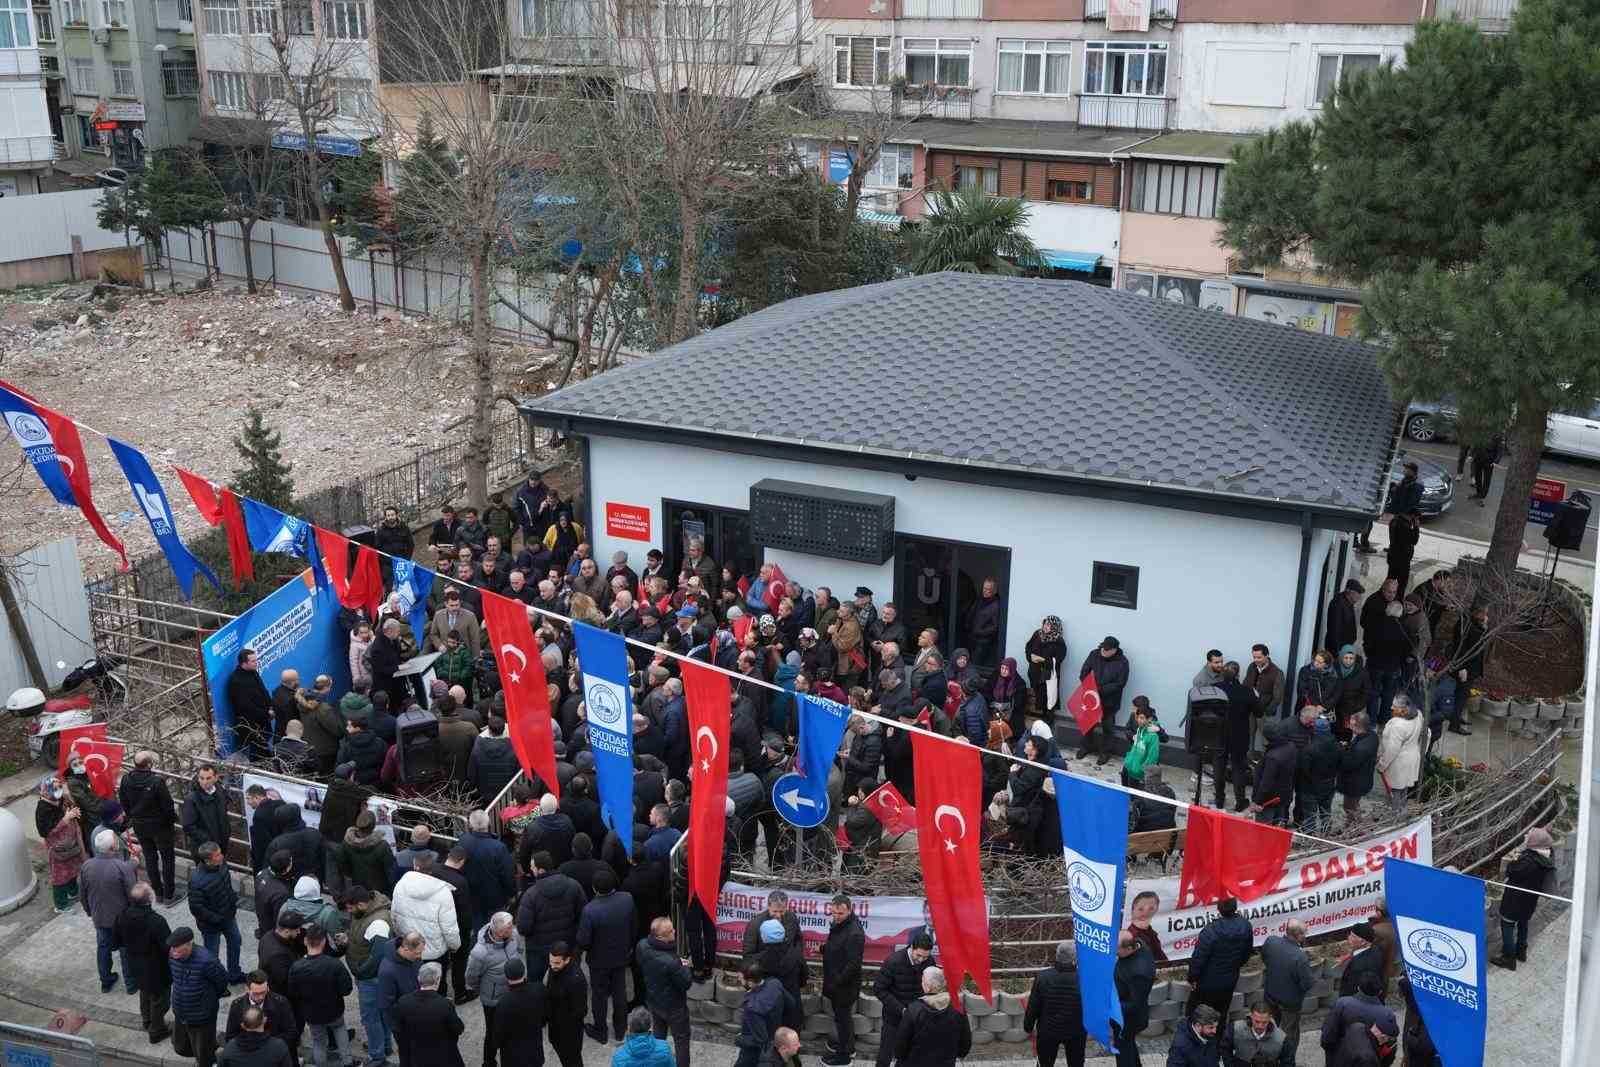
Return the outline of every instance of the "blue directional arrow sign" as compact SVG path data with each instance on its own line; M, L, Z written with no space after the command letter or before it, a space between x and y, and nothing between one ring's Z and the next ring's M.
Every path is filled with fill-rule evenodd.
M772 793L772 802L780 817L799 828L809 828L817 826L825 820L829 811L829 802L826 790L826 781L807 778L795 771L782 776L775 782Z

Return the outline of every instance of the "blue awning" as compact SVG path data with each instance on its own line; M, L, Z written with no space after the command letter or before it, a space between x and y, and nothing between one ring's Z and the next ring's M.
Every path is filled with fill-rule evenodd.
M1051 249L1040 249L1040 255L1046 265L1055 269L1092 273L1098 266L1102 257L1099 253L1055 250Z

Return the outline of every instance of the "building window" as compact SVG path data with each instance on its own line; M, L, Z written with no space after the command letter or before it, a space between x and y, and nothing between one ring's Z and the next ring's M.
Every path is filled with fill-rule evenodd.
M589 36L591 31L587 6L570 0L521 0L522 36L539 38L560 37L580 37Z
M1315 106L1322 106L1333 94L1335 87L1345 77L1377 69L1380 64L1380 56L1372 53L1349 53L1329 54L1325 53L1318 56L1317 80L1315 92Z
M1135 162L1133 171L1130 209L1137 212L1160 213L1207 219L1215 218L1217 207L1221 200L1225 181L1225 167L1218 165Z
M1093 565L1090 602L1101 605L1131 609L1137 609L1139 567L1095 561Z
M1054 202L1079 203L1093 203L1093 183L1089 181L1052 179L1047 182L1046 191L1048 200Z
M137 96L132 63L125 61L111 61L112 85L112 96L131 97Z
M334 81L335 113L342 118L362 118L370 113L370 105L368 96L369 82L363 79L345 79L341 78Z
M37 39L39 43L50 43L56 40L53 15L51 11L40 10L35 12L35 16L37 31Z
M238 0L204 0L202 7L206 32L215 35L239 36L241 31L241 20Z
M308 37L315 35L312 0L282 0L281 16L285 30L289 35Z
M1002 93L1066 96L1070 91L1069 72L1071 43L1067 41L1034 41L1001 39L999 43L999 54L996 91Z
M913 185L915 152L914 146L907 144L886 144L881 147L876 163L865 175L864 186L870 188L886 188L911 189Z
M245 75L237 72L211 71L209 75L211 96L214 107L220 110L245 110L247 103L246 84Z
M93 59L69 58L69 69L71 86L74 93L87 96L99 96L97 69Z
M791 142L795 159L800 169L822 174L822 143L814 140L796 140Z
M727 35L728 5L720 4L671 4L666 7L665 16L666 33L670 38L694 42L706 42L724 40Z
M839 86L867 86L886 85L891 80L892 58L892 37L834 37L834 85Z
M129 25L126 0L101 0L101 8L104 25L122 27Z
M32 14L29 0L0 0L0 49L21 49L33 47L31 24ZM45 39L41 34L40 41Z
M277 32L278 22L277 0L246 0L246 13L249 33L253 35L271 35Z
M970 40L946 39L906 39L905 44L905 78L908 83L960 87L969 87L971 83L972 44Z
M1167 45L1163 43L1141 42L1087 42L1085 46L1085 64L1083 92L1087 94L1129 96L1164 96L1166 91Z
M368 36L367 10L365 0L324 0L323 7L324 32L327 37L339 40L366 40Z
M960 189L978 189L988 196L998 196L998 168L962 165L955 168L955 186Z
M165 96L172 97L197 96L199 91L199 83L196 63L193 58L176 61L164 61L162 66L163 91Z
M87 25L87 0L62 0L63 19L65 25Z

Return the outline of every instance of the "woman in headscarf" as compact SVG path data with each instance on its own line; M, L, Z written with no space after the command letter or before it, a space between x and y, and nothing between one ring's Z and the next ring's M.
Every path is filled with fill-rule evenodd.
M951 681L958 685L970 678L976 679L980 676L977 668L971 663L971 656L968 650L964 648L957 648L952 655L947 673Z
M68 759L68 772L64 780L65 789L73 804L81 814L78 822L86 854L92 854L92 833L95 828L95 821L91 813L99 813L101 800L95 792L88 776L84 759L75 751Z
M1040 628L1027 640L1025 654L1029 663L1028 681L1032 691L1034 715L1053 722L1053 714L1060 701L1059 685L1054 702L1049 699L1048 691L1050 680L1058 679L1067 652L1062 623L1057 615L1044 616Z
M1014 737L1023 728L1027 702L1027 692L1018 674L1017 661L1013 658L1006 658L1002 662L991 682L989 697L994 715L1007 719Z
M1371 681L1365 666L1354 644L1347 644L1340 649L1337 664L1340 687L1334 726L1335 737L1343 743L1348 743L1351 735L1347 725L1348 718L1356 712L1366 710L1371 688Z
M73 909L79 896L78 874L87 857L82 835L83 816L62 785L52 776L47 775L41 782L39 803L36 812L36 825L42 829L47 822L50 828L42 833L48 859L53 905L57 915Z

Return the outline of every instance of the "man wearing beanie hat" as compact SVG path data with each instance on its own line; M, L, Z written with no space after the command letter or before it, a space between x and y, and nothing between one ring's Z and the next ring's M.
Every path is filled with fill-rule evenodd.
M1328 1067L1377 1067L1393 1060L1398 1029L1396 1021L1391 1018L1374 1023L1354 1022L1347 1024L1337 1046L1328 1050Z
M1352 1023L1357 1023L1364 1027L1378 1027L1392 1034L1398 1034L1398 1022L1394 1012L1384 1001L1382 994L1382 982L1378 976L1370 974L1363 977L1357 995L1339 997L1327 1014L1320 1032L1320 1043L1330 1064L1335 1063L1334 1056Z
M1553 839L1543 827L1536 827L1528 831L1522 848L1508 866L1505 879L1509 886L1500 903L1500 922L1503 952L1489 961L1496 966L1515 971L1517 962L1526 962L1530 920L1536 909L1540 898L1535 894L1545 890L1554 872L1552 855Z
M195 943L192 928L180 925L168 938L168 954L172 980L171 1005L174 1019L173 1048L180 1055L193 1057L201 1067L211 1067L215 1058L217 1021L221 1000L228 992L228 977L223 967L213 954Z
M1340 979L1339 996L1353 996L1359 991L1363 976L1376 975L1381 989L1387 984L1382 952L1376 948L1377 935L1370 923L1363 921L1351 928L1347 936L1347 942L1351 951Z

